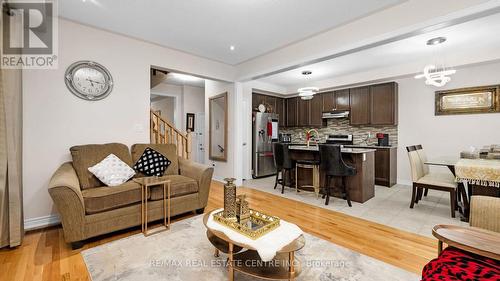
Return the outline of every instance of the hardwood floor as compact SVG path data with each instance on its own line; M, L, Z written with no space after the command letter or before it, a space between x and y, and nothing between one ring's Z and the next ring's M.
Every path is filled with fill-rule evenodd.
M321 238L420 275L423 266L437 254L437 242L433 239L406 232L339 213L248 188L239 188L238 193L245 193L252 207L272 214L299 225L304 231ZM90 248L140 232L140 227L92 239L80 250L73 250L64 241L61 227L52 227L29 232L25 236L23 245L17 248L0 250L0 280L90 280L83 260L79 251ZM206 211L223 207L223 189L221 183L213 182ZM194 216L190 214L174 218L173 222Z

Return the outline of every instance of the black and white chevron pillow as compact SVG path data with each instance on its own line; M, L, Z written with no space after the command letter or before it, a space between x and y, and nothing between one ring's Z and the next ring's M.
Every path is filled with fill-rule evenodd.
M139 159L138 159L133 168L137 171L141 172L147 176L162 176L164 172L172 162L170 160L160 153L148 147L145 150Z

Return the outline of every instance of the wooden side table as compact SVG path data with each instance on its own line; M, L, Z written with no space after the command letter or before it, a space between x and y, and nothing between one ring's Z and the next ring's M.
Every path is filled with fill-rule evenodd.
M438 255L441 254L443 247L443 243L475 254L494 259L500 259L500 233L474 227L466 227L450 225L435 225L431 233L438 239Z
M168 230L170 229L170 220L171 198L171 191L170 187L171 181L165 177L144 177L142 178L137 178L133 180L141 185L141 225L144 236L147 236ZM148 193L151 186L156 186L159 185L163 185L163 203L164 219L163 226L157 227L153 229L148 231Z

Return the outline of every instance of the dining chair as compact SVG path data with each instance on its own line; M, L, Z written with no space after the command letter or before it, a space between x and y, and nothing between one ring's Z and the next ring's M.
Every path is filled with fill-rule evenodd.
M416 149L421 161L423 168L424 173L427 174L429 173L429 166L426 164L425 164L428 160L427 156L424 150L423 149L422 145L415 145ZM428 194L428 188L425 188L424 191L423 195L426 197ZM421 197L417 199L417 200L421 200Z
M276 175L274 189L276 189L278 184L282 184L282 189L281 193L284 194L284 188L286 184L288 179L288 183L292 181L291 176L291 172L295 165L291 159L289 153L288 144L279 143L275 142L277 143L273 143L273 150L274 162L276 169ZM279 179L279 175L281 172L281 179ZM288 178L286 176L288 173Z
M324 144L319 146L320 160L320 169L327 177L325 185L326 192L325 194L326 196L325 205L328 205L329 203L331 184L332 180L336 177L340 177L342 185L341 188L343 192L349 207L353 207L351 203L350 198L349 190L347 186L347 177L356 175L356 169L346 164L342 158L341 147L340 145L334 145Z
M428 188L429 189L450 192L450 200L451 216L455 218L456 202L456 196L457 184L452 174L442 173L431 173L426 170L420 157L417 150L418 147L414 145L406 147L408 154L411 169L412 183L412 196L410 206L410 208L413 208L415 203L418 203L418 199L421 195L422 189Z

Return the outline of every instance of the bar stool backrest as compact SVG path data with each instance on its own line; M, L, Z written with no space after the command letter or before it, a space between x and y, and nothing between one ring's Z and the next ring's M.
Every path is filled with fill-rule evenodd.
M350 166L345 163L342 157L341 150L341 145L322 144L324 145L319 145L320 159L320 168L326 175L333 176L351 176L356 174L356 169Z
M291 169L294 167L290 157L289 149L288 148L288 144L286 144L275 142L277 143L273 143L273 147L274 161L275 165L278 170L285 169Z

